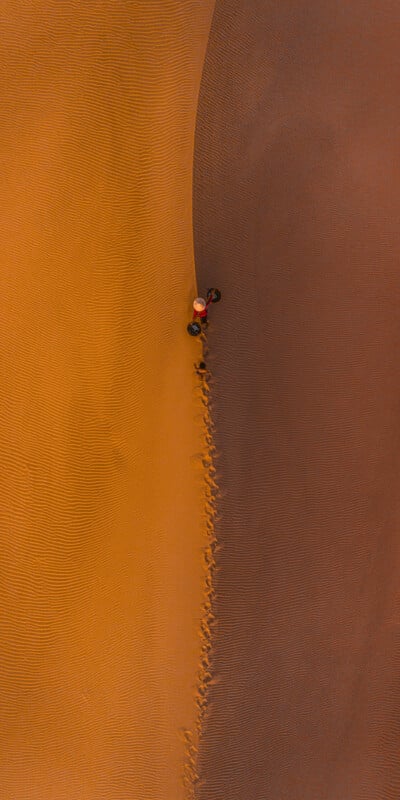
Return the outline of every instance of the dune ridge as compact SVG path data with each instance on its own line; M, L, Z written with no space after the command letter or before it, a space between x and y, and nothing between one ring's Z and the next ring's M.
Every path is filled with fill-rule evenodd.
M199 283L220 287L224 297L209 335L213 414L218 462L218 509L214 612L218 623L213 641L211 682L198 762L196 800L395 800L399 797L399 625L400 426L399 239L400 191L398 150L400 63L398 43L400 8L393 0L341 3L217 0L202 78L195 143L194 200L195 255Z
M188 800L195 800L200 777L199 770L199 758L201 741L207 716L208 704L213 675L212 654L217 624L214 609L216 596L215 590L218 544L215 528L218 517L218 508L219 486L216 478L217 472L218 455L215 444L215 430L213 422L212 390L213 386L213 378L209 374L201 377L201 383L198 390L203 408L203 428L205 432L205 449L203 459L205 490L204 500L206 513L207 541L203 551L204 585L204 596L199 634L201 645L200 666L198 671L196 699L197 715L195 728L185 731L186 757L185 784ZM207 364L209 357L209 350L206 337L203 333L200 338L202 358Z

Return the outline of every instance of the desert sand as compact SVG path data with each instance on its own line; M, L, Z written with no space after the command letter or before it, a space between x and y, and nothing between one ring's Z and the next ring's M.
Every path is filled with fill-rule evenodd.
M224 293L208 334L220 497L215 609L217 624L209 707L201 744L199 800L396 800L400 795L399 651L400 401L400 288L399 77L399 4L389 0L345 3L251 0L217 0L202 80L195 148L194 214L195 252L199 285L217 285Z
M1 167L0 220L1 231L0 398L0 525L1 547L0 604L0 796L6 800L180 800L191 775L188 741L195 745L201 639L200 628L205 592L204 550L208 541L204 458L205 438L202 403L192 363L201 345L190 340L185 330L191 299L197 292L193 256L191 200L194 129L199 84L214 0L123 0L68 3L8 0L2 6L0 55L1 117L0 140Z

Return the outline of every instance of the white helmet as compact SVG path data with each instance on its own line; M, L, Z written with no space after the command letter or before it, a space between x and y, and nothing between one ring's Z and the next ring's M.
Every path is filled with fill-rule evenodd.
M199 312L203 311L206 307L206 302L203 298L199 297L193 301L193 307L195 311Z

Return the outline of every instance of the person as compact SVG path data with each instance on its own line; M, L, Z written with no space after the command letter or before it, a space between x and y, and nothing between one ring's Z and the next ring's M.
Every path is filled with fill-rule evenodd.
M204 361L200 361L197 365L195 363L195 369L196 373L199 377L203 378L207 377L208 373L207 366L206 368L206 364Z
M193 308L194 310L193 315L193 319L199 318L202 324L206 324L208 321L208 308L212 300L213 295L211 294L207 301L203 298L197 297L193 302Z

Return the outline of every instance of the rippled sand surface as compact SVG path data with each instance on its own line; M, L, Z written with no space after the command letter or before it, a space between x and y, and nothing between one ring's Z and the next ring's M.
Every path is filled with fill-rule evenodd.
M224 299L215 312L209 338L218 474L220 486L216 597L217 628L208 718L202 741L198 800L397 800L400 796L399 723L400 427L400 200L399 149L400 107L399 4L390 0L371 2L217 0L202 81L195 152L194 229L199 284L217 284Z
M184 795L185 730L195 729L200 620L204 579L201 553L205 543L202 409L193 376L193 345L185 331L187 308L195 290L191 218L193 136L199 83L213 4L212 0L176 0L57 2L4 0L1 15L0 64L0 231L1 235L0 394L0 663L0 796L6 800L177 800Z

